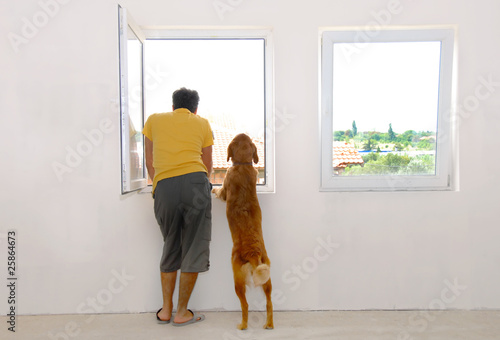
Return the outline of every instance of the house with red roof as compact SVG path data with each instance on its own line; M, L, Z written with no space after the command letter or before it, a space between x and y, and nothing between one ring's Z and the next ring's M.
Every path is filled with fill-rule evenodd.
M340 141L333 141L333 153L332 162L335 175L340 175L345 169L348 165L359 165L363 166L364 162L361 156L352 144Z
M211 184L222 184L228 168L232 166L232 162L227 160L227 148L230 143L237 134L241 133L230 128L211 122L211 125L214 136L213 157L213 172L211 178ZM264 142L261 140L256 138L252 138L253 143L256 145L259 159L258 164L254 164L254 166L259 172L258 179L258 183L264 183L265 159L265 153Z

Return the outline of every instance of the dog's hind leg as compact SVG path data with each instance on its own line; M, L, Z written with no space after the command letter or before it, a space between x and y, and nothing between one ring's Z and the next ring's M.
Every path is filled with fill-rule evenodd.
M247 329L248 325L248 305L245 294L246 294L246 274L247 276L246 270L242 267L241 262L238 261L237 263L233 263L234 282L235 286L235 291L240 301L242 312L242 322L236 327L240 330Z
M264 326L264 329L272 329L274 328L273 321L273 307L271 299L272 287L271 279L270 279L265 283L263 284L263 288L266 298L266 305L267 317L266 322Z

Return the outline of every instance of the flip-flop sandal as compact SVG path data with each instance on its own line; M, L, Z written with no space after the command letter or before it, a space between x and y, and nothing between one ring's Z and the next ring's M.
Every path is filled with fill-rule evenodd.
M197 313L195 314L192 310L188 309L189 312L193 314L193 318L188 321L181 323L172 322L172 325L175 326L185 326L191 324L197 323L203 321L205 318L206 317L202 314Z
M157 322L157 323L162 324L168 324L172 321L170 320L161 320L158 315L159 313L162 309L161 307L157 312L156 314Z

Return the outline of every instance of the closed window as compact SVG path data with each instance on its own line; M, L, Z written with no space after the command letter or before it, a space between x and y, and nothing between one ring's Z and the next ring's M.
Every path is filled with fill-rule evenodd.
M422 29L392 30L377 31L369 41L359 39L359 30L326 30L322 32L321 53L321 190L331 191L450 190L453 186L454 145L452 119L452 88L454 37L454 29Z

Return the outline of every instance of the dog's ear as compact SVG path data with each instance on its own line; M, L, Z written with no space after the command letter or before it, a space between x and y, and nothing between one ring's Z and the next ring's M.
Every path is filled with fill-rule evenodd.
M259 159L257 149L255 145L255 144L252 143L253 153L253 160L256 165L259 161Z
M232 146L233 143L232 142L228 145L227 154L227 162L229 162L230 158L232 158L233 157Z

